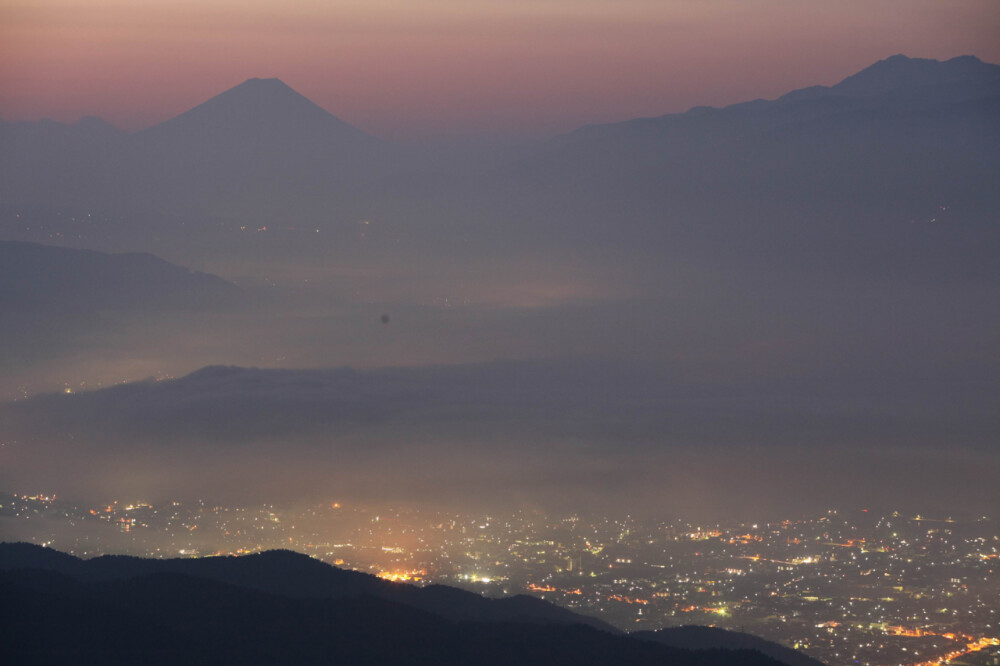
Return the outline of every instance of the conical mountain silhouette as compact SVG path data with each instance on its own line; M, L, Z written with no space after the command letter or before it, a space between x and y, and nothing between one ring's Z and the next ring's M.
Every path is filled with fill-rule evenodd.
M291 148L317 144L355 149L375 145L379 141L336 117L297 92L277 78L267 79L254 78L246 81L161 124L147 130L141 134L152 140L195 141L204 146L218 149L223 144L241 141L257 147L286 145Z
M339 119L277 79L251 79L163 123L135 135L131 155L121 161L128 173L121 178L130 183L127 196L165 210L192 208L227 217L246 217L260 214L265 218L305 212L302 207L319 197L322 203L312 205L314 209L325 209L332 200L342 201L350 192L382 170L388 145Z

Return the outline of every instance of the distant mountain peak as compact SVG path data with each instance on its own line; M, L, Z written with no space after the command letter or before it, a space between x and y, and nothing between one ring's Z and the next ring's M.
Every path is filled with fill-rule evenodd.
M309 109L329 114L311 101L277 78L251 78L213 97L199 105L180 115L176 119L198 115L204 115L210 112L229 111L238 111L242 105L248 105L258 112L267 112Z
M962 82L988 82L1000 80L1000 66L983 62L975 56L965 55L943 61L923 58L912 58L899 53L875 63L838 83L830 89L840 94L861 95L880 95L899 89Z
M319 140L323 137L352 142L369 142L375 139L334 116L278 78L250 78L191 109L146 131L147 135L179 135L197 144L221 136L228 136L238 140L267 134L274 135L277 140Z
M297 96L305 98L279 78L259 78L256 77L248 79L227 91L230 92L241 90L251 90L268 91L273 93L290 92Z

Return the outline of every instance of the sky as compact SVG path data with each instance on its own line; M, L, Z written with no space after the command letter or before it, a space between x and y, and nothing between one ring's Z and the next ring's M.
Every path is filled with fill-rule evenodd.
M990 62L1000 62L1000 7L993 0L841 0L629 0L614 3L597 0L293 0L281 3L239 0L5 0L0 6L0 118L9 121L48 118L70 123L85 115L100 116L127 131L157 124L251 77L278 77L337 116L379 137L404 140L469 134L534 135L568 131L583 124L658 115L700 105L723 105L761 97L772 98L802 86L834 83L876 61L895 54L942 59L971 54Z

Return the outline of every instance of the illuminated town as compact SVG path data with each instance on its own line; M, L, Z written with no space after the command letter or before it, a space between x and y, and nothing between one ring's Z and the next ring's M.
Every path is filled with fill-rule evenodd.
M529 593L581 613L599 617L627 631L698 623L751 633L793 647L828 664L970 664L994 666L1000 662L1000 531L988 517L958 518L858 511L830 511L822 515L778 522L699 525L680 520L647 521L624 517L555 516L529 511L494 516L352 506L334 501L304 508L265 506L237 508L175 502L164 505L119 502L83 507L53 496L7 494L0 496L3 537L32 541L85 558L115 552L150 557L188 557L246 553L278 548L294 549L335 565L414 584L442 583L497 596Z

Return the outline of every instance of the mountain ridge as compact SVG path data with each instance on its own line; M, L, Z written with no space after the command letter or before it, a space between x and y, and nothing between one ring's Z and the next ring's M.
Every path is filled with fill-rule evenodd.
M747 633L731 631L712 626L685 625L687 626L668 627L653 631L644 631L630 632L630 636L636 639L650 641L679 648L696 650L716 648L737 649L752 649L792 666L823 666L822 662L808 656L801 652Z
M384 581L370 574L340 569L293 551L278 550L249 555L153 560L121 555L105 555L88 560L50 556L31 544L0 544L0 571L41 566L86 582L102 582L127 579L142 575L172 573L199 577L270 593L299 598L328 598L341 599L369 595L413 607L455 621L513 621L534 623L583 624L610 633L621 633L599 619L577 614L533 598L528 601L517 596L490 600L474 593L441 585L434 585L423 588Z
M792 90L772 99L756 98L719 107L695 105L683 111L655 116L639 117L611 123L587 123L569 133L590 127L656 119L682 115L691 115L731 108L758 105L770 102L795 100L821 93L833 92L856 95L882 94L899 88L935 85L962 80L977 82L987 80L1000 81L1000 64L989 63L972 54L956 56L946 60L912 57L899 53L875 62L831 85L815 85ZM127 132L97 116L85 115L73 122L58 122L43 118L38 121L8 121L0 118L0 125L40 125L73 127L90 126L110 127L123 134L140 135L172 125L175 121L199 116L222 107L232 110L244 105L246 111L255 102L274 107L276 100L292 101L302 109L308 109L318 117L334 121L343 129L377 141L383 140L353 126L334 115L297 91L278 77L251 77L164 121L132 132Z
M1000 205L994 182L1000 132L995 118L1000 99L1000 67L966 55L942 62L898 55L882 60L832 85L798 89L773 100L754 100L721 108L694 107L683 113L579 127L478 173L466 161L430 167L431 159L352 129L277 79L250 79L165 122L97 149L71 150L63 142L13 141L11 154L0 156L0 194L9 204L28 205L42 201L107 210L189 216L322 228L331 219L367 219L376 210L396 236L419 242L428 237L479 241L481 246L636 242L643 249L689 241L697 245L684 251L717 254L716 239L734 245L723 250L746 258L747 242L766 251L781 244L715 232L706 237L690 230L704 220L711 228L730 219L752 217L751 228L788 239L803 235L793 218L893 220L935 219L942 205L978 224ZM766 260L767 265L848 241L836 222L816 232L836 235ZM885 225L868 224L866 244L908 241L915 235L882 231ZM869 251L875 271L886 248ZM683 230L669 223L672 219L697 221ZM916 239L922 253L941 246ZM981 238L967 242L974 253L984 246ZM924 255L913 262L920 267L936 263ZM4 135L25 134L23 130L4 125ZM342 225L343 239L353 238L353 228Z
M363 573L341 570L292 551L268 551L255 555L173 560L148 560L125 556L105 556L84 560L28 543L0 543L0 608L6 626L14 628L14 653L34 657L31 663L55 663L87 655L104 663L125 663L142 653L145 663L160 663L160 655L203 659L215 648L231 660L234 652L250 663L315 663L318 655L328 661L334 656L352 663L383 663L404 653L408 663L465 663L478 652L478 663L598 664L614 658L618 663L668 663L696 666L732 664L777 666L786 663L755 650L685 649L632 638L599 621L561 609L539 599L516 597L494 600L443 585L424 588L384 581ZM115 625L127 638L112 647L89 639L91 623ZM314 574L323 571L346 583L345 594L330 593ZM284 659L245 653L248 640L259 651L283 650ZM40 645L33 637L43 625L56 637ZM160 627L169 626L173 651L166 649ZM508 611L473 612L469 606L491 607ZM373 644L370 637L388 633L388 640ZM46 624L32 621L39 612L47 616ZM337 641L328 643L331 631Z
M610 123L588 124L569 132L568 137L580 132L592 132L594 128L622 127L631 124L647 124L670 119L685 118L690 119L714 115L721 112L746 111L758 111L793 102L805 102L842 95L846 97L868 97L884 95L908 88L925 88L957 83L979 85L986 83L997 83L999 88L992 94L1000 93L1000 65L985 62L972 55L959 56L946 61L910 57L899 54L877 62L845 78L832 86L816 85L792 90L773 99L754 99L718 107L697 105L681 112L629 119Z
M749 650L689 651L616 636L580 625L564 626L493 622L451 622L428 613L369 596L348 600L291 598L179 574L161 573L114 581L84 584L43 569L0 573L0 620L9 631L4 646L5 654L23 664L101 663L112 664L240 663L245 664L427 664L458 663L542 665L656 664L669 663L679 666L718 666L736 663L746 666L778 666L779 662Z
M147 252L111 253L27 242L0 240L0 304L7 316L22 310L35 312L149 309L154 308L184 309L214 306L237 299L240 293L236 286L212 274L189 270Z

